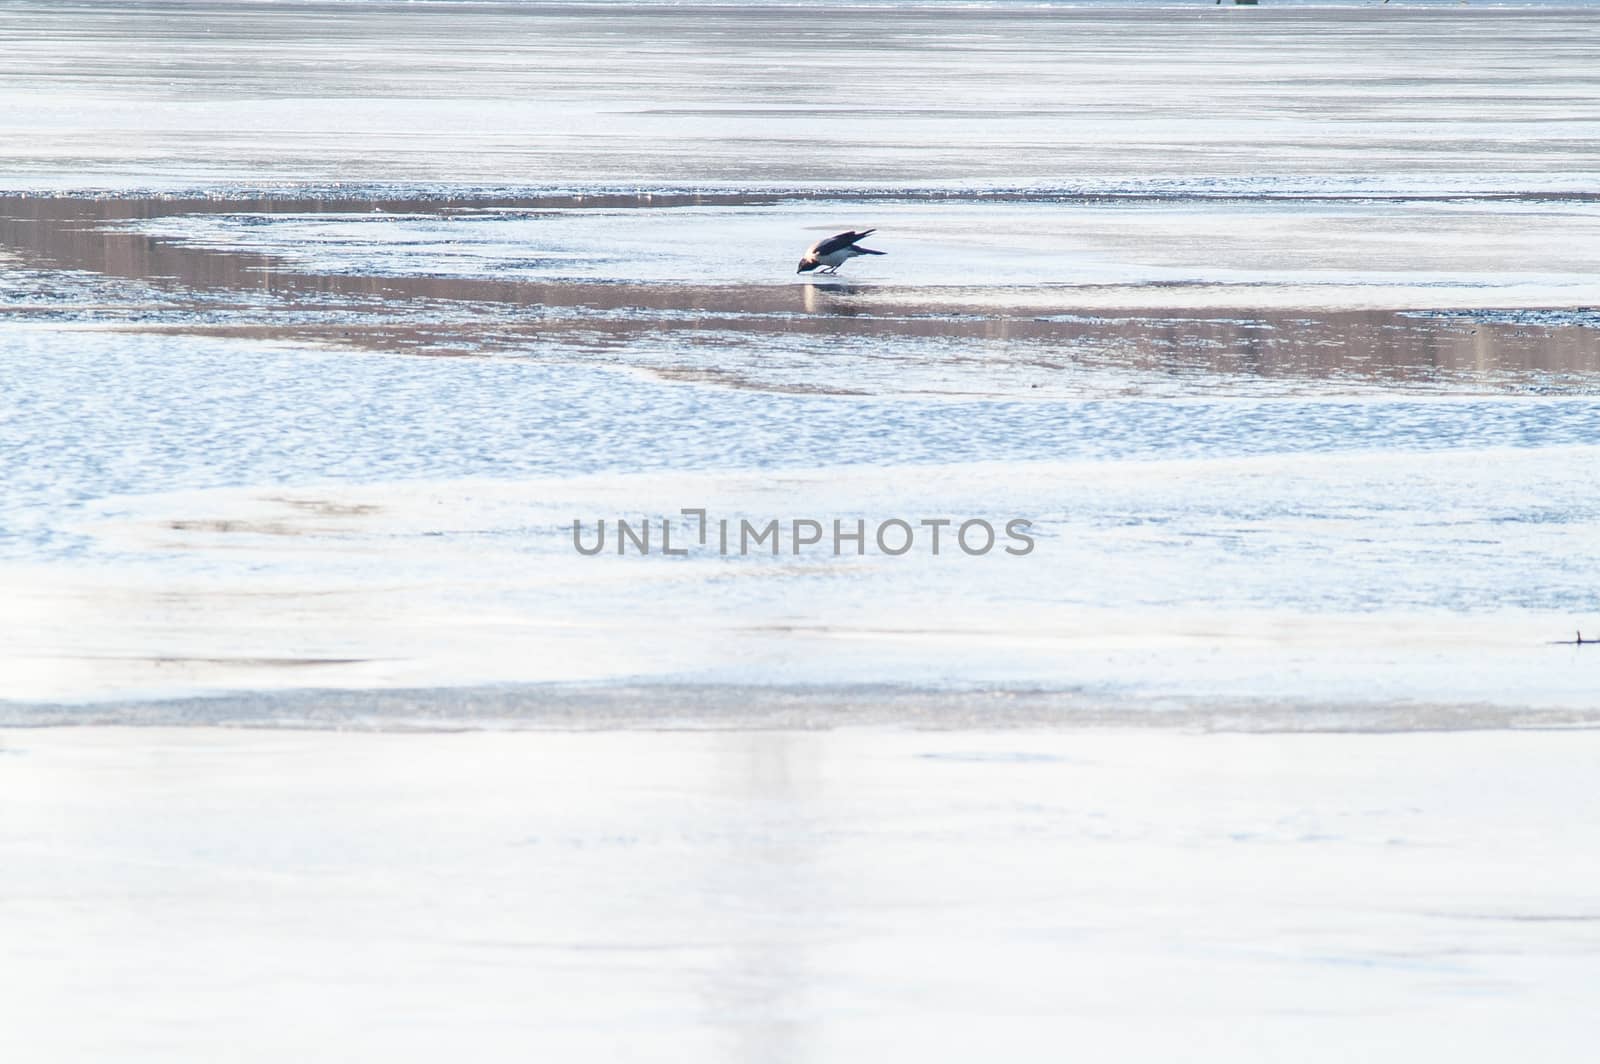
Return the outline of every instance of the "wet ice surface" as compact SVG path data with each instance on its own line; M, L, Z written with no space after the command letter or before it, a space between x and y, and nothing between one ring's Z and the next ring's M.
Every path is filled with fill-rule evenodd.
M1344 209L1325 201L1223 206L1131 199L1110 209L1127 224L1100 230L1094 254L1054 247L1087 241L1099 208L1079 197L943 195L937 206L898 204L881 195L727 194L467 195L397 198L374 189L327 198L138 200L9 198L0 204L0 231L55 273L14 273L6 288L15 318L129 323L219 335L290 338L363 350L472 354L632 367L666 378L787 392L1037 397L1407 390L1562 393L1594 391L1593 242L1576 241L1591 208L1581 197L1547 205L1394 199L1361 209L1371 230L1388 233L1414 212L1469 218L1423 234L1369 238L1369 257L1388 241L1392 263L1354 257L1287 282L1288 268L1259 270L1259 259L1314 258L1319 227L1299 216ZM817 235L819 216L905 209L920 221L872 240L906 242L836 278L794 278L791 258ZM1193 229L1234 226L1227 216L1267 208L1281 215L1288 235L1260 232L1259 247L1197 249ZM1188 256L1188 271L1144 265L1151 256ZM698 257L689 242L715 236L715 246ZM1472 225L1488 225L1503 242L1486 241ZM1152 242L1144 228L1153 224L1172 239ZM1385 307L1456 307L1391 314Z
M230 1059L251 1064L322 1058L333 1044L389 1061L485 1060L1061 1060L1064 1046L1123 1061L1347 1061L1354 1044L1369 1061L1587 1061L1592 1051L1589 999L1600 941L1593 733L1263 736L1038 731L926 733L872 731L430 735L270 734L210 729L54 729L0 732L0 846L11 856L0 915L11 963L0 966L9 1040L42 1061L208 1061L225 1042Z
M269 255L284 267L321 273L497 278L502 280L727 285L791 285L800 248L845 228L881 230L862 244L889 254L850 262L843 274L863 310L891 297L936 313L953 301L1052 312L1109 308L1277 308L1562 306L1600 298L1600 201L1552 197L1513 203L1459 196L1441 201L1390 196L1348 201L1258 195L1239 202L1064 196L1036 192L1010 200L967 197L908 203L882 198L825 199L760 206L692 206L489 210L446 206L431 214L213 214L158 218L135 227L167 244Z

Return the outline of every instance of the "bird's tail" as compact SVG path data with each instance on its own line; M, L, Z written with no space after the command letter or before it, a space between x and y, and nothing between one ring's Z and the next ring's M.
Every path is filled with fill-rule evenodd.
M883 255L888 254L885 252L857 246L852 249L861 254L874 255Z

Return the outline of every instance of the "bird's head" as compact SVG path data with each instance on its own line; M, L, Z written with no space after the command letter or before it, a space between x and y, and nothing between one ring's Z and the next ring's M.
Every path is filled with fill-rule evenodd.
M820 265L818 261L807 258L800 260L796 273L802 273L814 270Z

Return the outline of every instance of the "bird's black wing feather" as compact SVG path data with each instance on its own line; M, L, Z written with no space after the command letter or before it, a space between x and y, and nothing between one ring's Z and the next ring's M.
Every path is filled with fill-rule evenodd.
M861 232L851 231L843 232L819 242L811 250L811 254L818 257L824 256L851 246L872 233L876 229L869 229Z

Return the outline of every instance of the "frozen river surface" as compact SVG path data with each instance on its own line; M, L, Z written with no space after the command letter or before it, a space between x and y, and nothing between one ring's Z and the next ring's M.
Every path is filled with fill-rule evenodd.
M1600 612L1600 8L1593 4L1037 4L13 3L0 6L0 1057L21 1062L815 1060L1589 1061L1594 1055L1597 649ZM800 250L825 233L866 226L884 252L821 282L792 273ZM618 551L620 521L651 548Z
M306 719L308 706L261 692L454 689L369 718L539 719L576 689L693 691L731 711L812 691L854 704L867 692L1043 694L1050 714L1200 711L1290 722L1586 719L1594 683L1586 648L1555 644L1599 625L1589 553L1600 538L1600 284L1600 13L1593 7L1004 5L845 7L355 3L17 4L0 49L0 156L12 194L0 201L0 550L5 698L19 719L57 718L66 702L123 715L131 700L228 695L207 718ZM794 525L1028 521L1030 554L933 552L794 553ZM573 548L572 522L668 520L681 544L694 510L787 530L778 550L586 557ZM792 274L801 247L844 227L875 227L876 257L820 282Z

